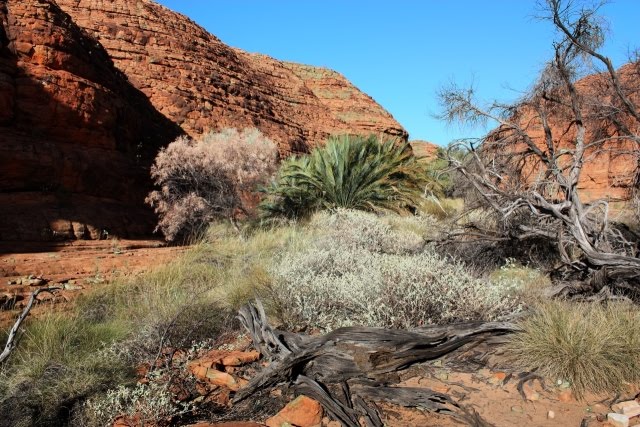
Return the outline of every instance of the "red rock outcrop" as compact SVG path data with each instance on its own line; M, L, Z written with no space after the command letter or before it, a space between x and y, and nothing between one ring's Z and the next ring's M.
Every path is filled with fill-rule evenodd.
M336 72L321 68L278 61L265 55L251 54L229 47L187 18L149 0L116 1L96 0L58 0L58 4L107 49L117 67L125 73L136 87L145 93L156 108L168 118L178 124L190 135L195 136L212 129L255 126L277 142L282 154L308 151L310 147L323 142L329 134L340 133L368 134L381 133L407 138L407 133L385 110Z
M636 135L640 134L640 123L636 122L623 108L620 101L614 94L608 74L598 74L588 76L576 82L576 88L583 100L583 113L586 132L585 142L594 146L586 151L585 160L578 186L580 193L584 200L607 199L614 201L624 201L629 199L632 189L636 183L636 176L638 172L638 153L635 145L628 139L616 137L622 136L614 122L618 121ZM567 107L555 107L549 115L549 123L553 137L553 145L557 151L574 147L575 130L574 117L569 108L570 104L567 100ZM546 151L545 134L538 115L530 109L522 108L517 113L516 120L542 151ZM626 64L618 70L619 79L626 94L636 106L640 107L640 64ZM501 145L498 149L511 156L527 151L526 145L515 138L508 141L509 147ZM532 181L538 177L540 169L530 162L521 169L525 181ZM493 134L499 138L508 137L510 131L499 128ZM604 144L592 144L600 140L605 140Z
M179 135L180 129L157 112L142 93L129 84L125 76L115 68L106 51L82 30L51 0L7 0L0 3L0 240L50 239L56 237L95 238L116 228L122 235L134 236L146 233L153 222L153 215L141 203L149 186L148 168L158 148Z
M0 240L23 240L65 238L97 238L108 233L130 238L150 232L155 219L143 201L151 186L147 171L158 149L183 132L194 136L223 127L257 127L278 143L282 155L307 151L333 133L382 133L407 139L407 133L388 113L339 74L325 69L282 62L229 47L187 18L148 0L0 0L0 195Z
M415 156L426 162L431 162L437 158L439 146L433 143L427 141L421 140L413 140L409 142Z

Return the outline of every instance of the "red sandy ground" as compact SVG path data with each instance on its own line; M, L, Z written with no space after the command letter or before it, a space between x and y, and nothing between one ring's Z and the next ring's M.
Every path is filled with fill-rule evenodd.
M5 326L15 318L19 309L25 304L32 291L39 287L26 284L9 284L29 276L41 277L47 280L46 286L57 286L66 283L69 288L58 292L59 296L55 301L65 301L72 300L78 295L119 276L141 273L176 258L179 253L186 249L182 247L168 247L160 240L90 240L54 243L28 242L0 242L0 298L3 294L20 295L25 299L18 301L14 310L0 311L0 325ZM41 310L36 306L34 314Z

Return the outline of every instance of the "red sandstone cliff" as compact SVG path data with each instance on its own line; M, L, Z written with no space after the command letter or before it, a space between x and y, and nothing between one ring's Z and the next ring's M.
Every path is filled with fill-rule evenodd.
M439 146L433 143L427 141L421 140L413 140L409 142L415 156L426 162L431 162L437 158Z
M281 62L264 55L252 54L229 47L187 18L149 0L58 0L58 4L81 26L106 48L118 68L123 71L134 85L148 96L152 104L164 115L181 126L188 134L197 135L212 129L255 126L277 142L283 154L303 151L322 142L332 133L385 133L407 139L407 133L385 110L336 72L321 68Z
M279 61L229 47L188 19L148 0L0 0L0 240L16 240L66 238L97 238L106 231L126 238L150 232L154 218L142 200L151 187L147 171L158 149L183 132L196 136L211 129L256 126L278 143L282 154L306 151L333 133L382 133L407 139L407 133L386 111L335 71Z
M636 183L636 176L638 172L638 154L636 146L629 138L620 138L619 126L625 126L635 135L640 135L640 126L623 107L619 99L615 96L608 74L594 74L586 77L576 82L576 88L582 100L582 110L586 131L585 142L593 147L587 150L578 188L584 200L589 201L602 198L617 201L629 200L630 191ZM549 124L553 137L553 145L557 152L574 146L575 130L574 116L568 100L564 106L555 104L553 109L549 109ZM539 116L527 107L523 107L517 113L514 118L542 151L546 153L545 135ZM640 64L626 64L618 70L618 77L626 96L640 109ZM513 158L520 158L514 154L528 152L526 145L515 137L511 137L509 131L498 128L492 135L492 139L506 138L497 149ZM523 179L530 182L538 177L539 168L527 161L522 168ZM596 141L607 141L600 144Z
M82 30L52 0L9 0L0 3L0 239L6 240L66 237L99 237L103 230L118 229L122 234L135 235L147 232L154 219L140 202L149 185L148 168L158 148L172 140L181 130L156 112L144 95L129 84L125 76L115 68L106 51Z

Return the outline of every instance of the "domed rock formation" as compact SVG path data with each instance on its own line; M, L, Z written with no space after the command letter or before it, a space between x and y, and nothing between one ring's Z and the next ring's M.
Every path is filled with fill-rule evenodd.
M433 143L427 141L421 140L410 140L409 143L412 149L415 156L426 162L431 162L437 158L439 146Z
M380 133L407 138L407 133L385 110L336 72L327 69L279 61L264 55L247 53L230 47L187 18L149 0L58 0L58 4L107 49L118 68L122 70L136 87L145 93L156 108L168 118L181 126L188 134L195 136L212 129L254 126L278 143L282 154L308 151L310 147L322 143L329 134L344 133L364 134Z
M150 233L155 219L143 199L151 187L149 168L157 151L183 132L193 136L224 127L257 127L277 143L282 155L307 151L333 133L380 133L406 139L407 133L385 110L336 72L321 68L281 62L265 56L230 48L187 18L147 0L3 0L0 5L0 240L47 240L59 238L100 238L109 234L130 238Z
M106 51L82 30L51 0L7 0L0 4L0 240L25 240L75 237L96 238L112 230L128 235L145 234L153 223L153 217L141 202L149 185L148 168L159 147L169 142L180 133L180 129L157 112L142 93L130 85L125 76L115 68Z

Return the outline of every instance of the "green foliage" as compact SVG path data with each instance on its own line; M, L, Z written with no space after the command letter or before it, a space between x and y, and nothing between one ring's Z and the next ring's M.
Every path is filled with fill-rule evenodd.
M78 313L50 312L30 324L13 354L0 372L0 412L17 425L54 426L64 424L65 415L85 396L100 392L122 383L127 383L131 378L131 367L108 352L106 344L122 339L128 332L122 325L115 323L93 323L80 318Z
M309 155L285 160L282 164L275 182L266 190L268 196L260 207L267 216L283 216L291 218L303 217L315 211L340 207L368 211L389 210L398 212L410 209L417 205L422 192L429 181L424 165L415 158L405 143L399 144L390 140L381 142L376 136L364 137L347 135L331 138L325 146L317 148Z
M455 171L451 169L448 158L450 157L463 163L469 154L468 151L459 145L451 145L446 148L439 147L437 151L437 158L427 163L427 173L431 180L436 183L435 188L441 193L450 197L454 192L456 185L457 176Z
M576 394L580 397L585 391L600 392L620 392L626 383L634 383L640 380L640 332L637 326L640 321L640 314L635 306L623 303L603 305L591 303L548 302L538 307L534 314L520 323L523 331L513 336L509 345L509 352L522 369L533 370L552 381L568 381Z

